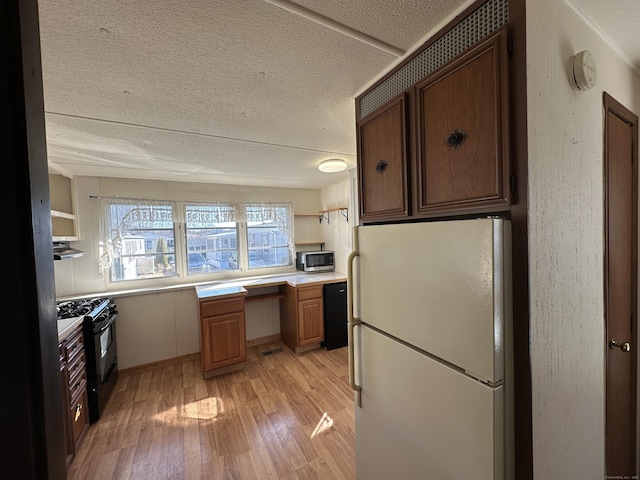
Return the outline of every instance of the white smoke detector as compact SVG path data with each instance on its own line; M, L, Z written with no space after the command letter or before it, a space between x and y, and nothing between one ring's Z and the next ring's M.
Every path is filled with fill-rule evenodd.
M574 87L580 90L586 90L592 88L596 83L596 68L593 56L589 50L584 50L574 55L571 60L572 68L572 79Z

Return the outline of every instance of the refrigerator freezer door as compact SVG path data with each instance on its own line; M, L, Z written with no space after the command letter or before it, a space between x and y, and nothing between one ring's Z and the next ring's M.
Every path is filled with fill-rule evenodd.
M469 220L358 227L358 249L360 254L356 274L356 294L360 296L356 313L361 320L461 368L475 376L493 383L502 382L504 374L504 321L510 321L510 312L504 297L510 280L510 222L500 219L474 219Z
M362 407L356 407L356 471L358 479L367 480L403 479L407 480L443 479L504 480L503 387L491 388L447 367L412 349L366 327L360 327L355 335L359 383L362 387Z

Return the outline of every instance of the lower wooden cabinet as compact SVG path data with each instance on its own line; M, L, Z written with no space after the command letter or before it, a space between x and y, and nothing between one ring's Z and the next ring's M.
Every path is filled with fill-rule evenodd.
M88 413L88 400L86 388L84 388L79 396L70 402L69 415L68 417L70 421L71 429L71 436L74 447L74 455L77 450L80 442L80 438L84 433L89 424Z
M86 365L82 325L77 328L59 343L60 357L60 365L61 379L63 386L63 397L65 429L67 450L67 464L68 466L77 452L89 425L87 392Z
M244 294L232 297L225 297L221 299L201 299L199 302L201 353L202 368L205 376L212 376L242 368L246 359L246 338L245 315Z
M281 337L283 342L293 351L297 353L319 347L324 338L323 285L293 287L287 284L281 288L285 296L282 301L281 308Z

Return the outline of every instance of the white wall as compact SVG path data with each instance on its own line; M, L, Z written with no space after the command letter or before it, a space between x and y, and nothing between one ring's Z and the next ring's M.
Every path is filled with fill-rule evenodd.
M327 187L321 191L321 197L322 209L330 209L342 207L347 207L347 221L340 211L329 212L329 223L323 221L321 225L322 238L325 243L325 249L335 251L335 270L342 273L347 273L347 259L352 250L351 233L354 223L353 207L351 209L351 192L350 188L351 184L350 179L338 184Z
M565 478L602 479L604 475L604 399L605 360L603 269L603 90L607 92L635 113L640 113L640 78L563 0L536 0L527 2L527 70L529 193L529 224L532 385L533 393L533 444L534 478L538 480ZM596 88L582 92L573 90L568 81L570 56L587 48L595 57L598 78Z
M116 336L118 347L118 359L119 369L150 363L199 351L198 303L194 288L178 291L131 296L114 297L118 310L118 317L116 323Z
M123 369L200 351L198 324L197 300L194 287L175 290L134 295L119 295L115 289L122 289L119 285L109 286L99 274L98 265L98 251L101 210L100 201L89 196L123 196L147 198L165 198L172 199L294 202L296 212L316 212L321 209L320 190L266 188L170 182L144 181L90 177L77 177L78 206L77 213L81 239L73 245L86 252L84 257L55 262L56 293L58 297L69 296L96 296L109 295L113 297L118 308L117 334L119 367ZM246 313L247 341L280 333L278 299L247 304ZM295 223L296 237L322 239L317 218L308 225ZM203 281L207 279L199 277L188 281ZM171 283L176 284L176 279L171 279ZM296 271L293 265L289 270Z
M84 257L55 262L56 296L61 297L83 295L91 295L95 293L122 289L121 285L108 285L104 279L100 277L98 267L100 219L102 214L100 207L101 201L90 196L113 196L166 199L216 201L253 201L294 202L294 212L317 212L321 206L319 190L244 186L137 180L90 177L77 177L77 212L80 240L72 245L86 252ZM296 236L307 237L316 235L315 230L309 234L307 225L295 223ZM174 284L183 281L180 279L163 279L163 284ZM201 281L207 278L199 277L188 281ZM315 221L313 228L317 228Z
M119 368L123 369L198 352L200 351L198 308L198 302L194 287L175 291L150 293L128 296L115 296L114 300L118 309L117 327L118 357ZM280 333L279 300L268 300L246 304L246 335L248 341ZM255 289L252 294L268 293L277 290L277 287L268 287L261 289Z

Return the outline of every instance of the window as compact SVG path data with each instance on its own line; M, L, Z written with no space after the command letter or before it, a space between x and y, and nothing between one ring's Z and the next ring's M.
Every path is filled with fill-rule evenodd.
M237 269L237 261L233 261L238 258L238 229L236 221L236 209L230 205L185 205L187 256L187 275L193 275L212 272Z
M290 205L246 205L247 240L248 246L248 268L252 269L292 265L292 253L291 210Z
M278 204L205 203L104 198L104 204L106 236L100 266L102 272L109 271L110 282L117 282L165 277L223 274L229 271L243 271L291 266L293 262L293 205L288 203Z
M110 278L112 282L150 278L172 276L176 275L175 250L169 245L174 245L175 236L173 218L173 209L170 204L123 201L111 200L108 205L107 212L107 241L112 258L110 264Z

